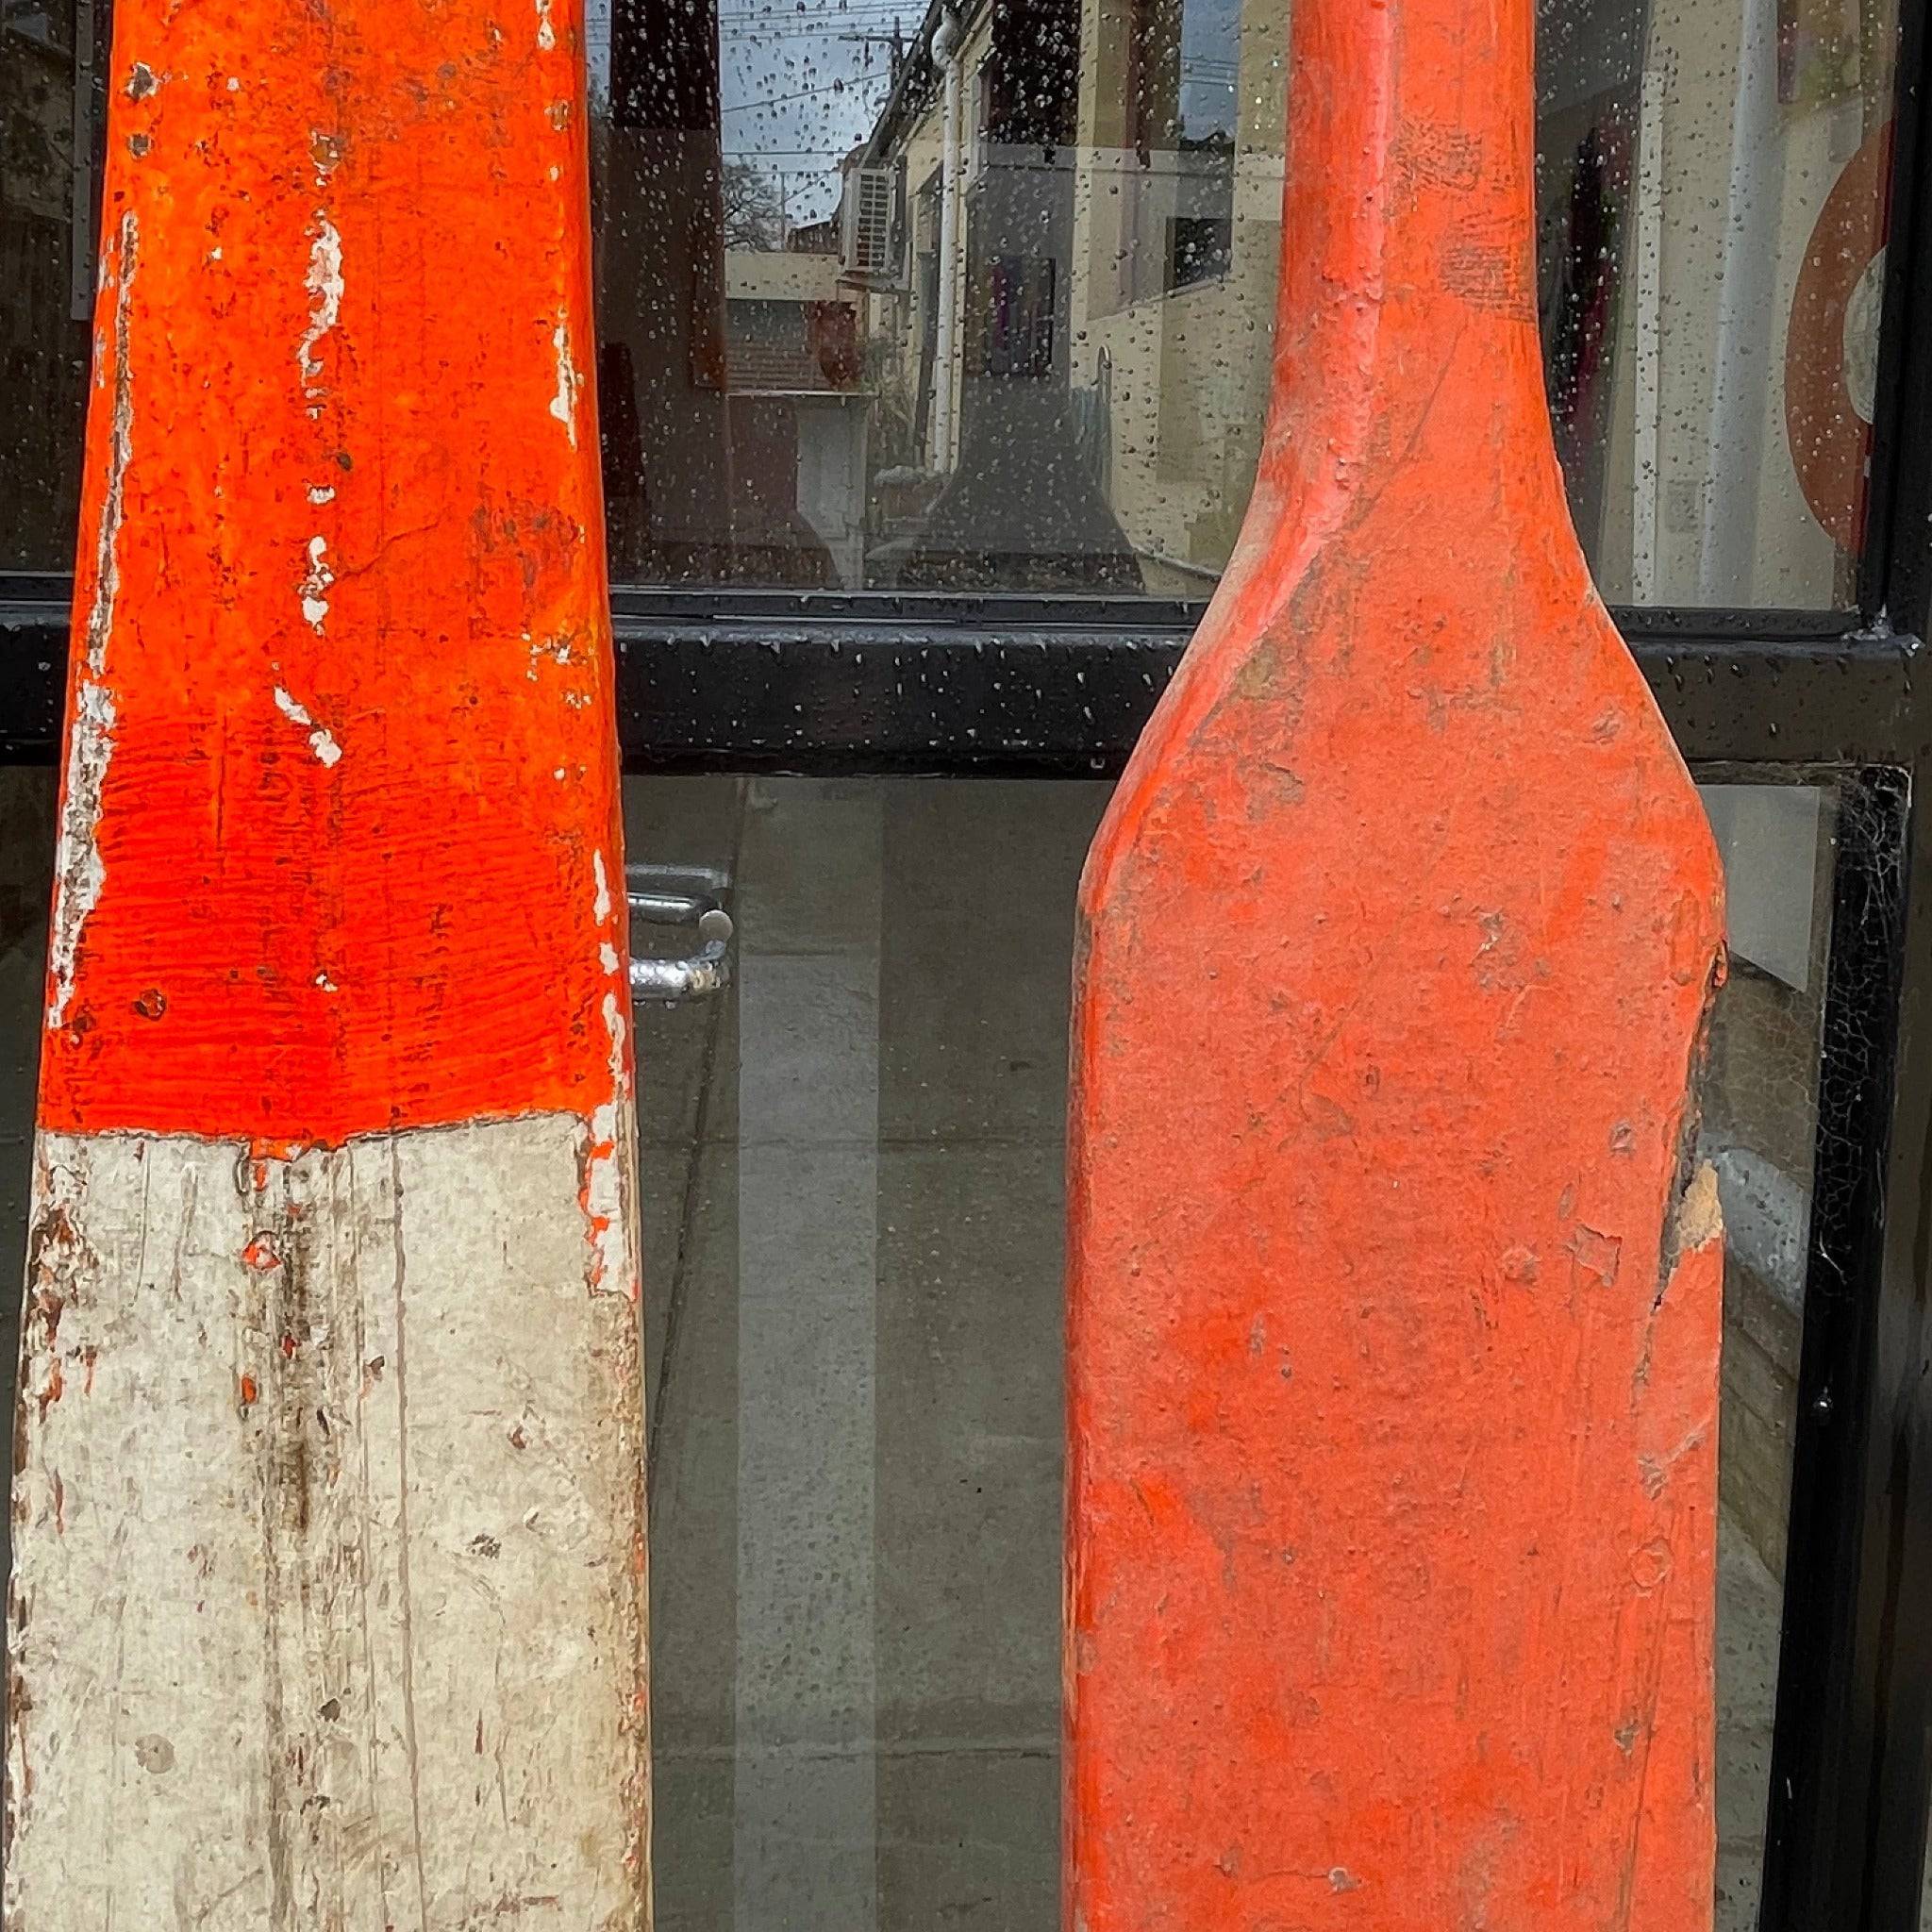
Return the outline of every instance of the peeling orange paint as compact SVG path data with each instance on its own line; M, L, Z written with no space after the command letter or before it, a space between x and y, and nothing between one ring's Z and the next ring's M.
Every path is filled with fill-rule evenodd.
M253 1135L278 1152L387 1128L557 1108L590 1117L627 1082L627 1047L613 1056L603 1008L625 993L622 934L597 914L596 855L620 853L600 493L588 382L570 347L592 338L583 117L552 110L580 86L580 9L558 0L536 33L506 37L481 4L431 8L125 0L115 10L99 371L115 402L91 412L72 693L64 861L42 1081L42 1126ZM573 679L529 681L527 638L568 648Z

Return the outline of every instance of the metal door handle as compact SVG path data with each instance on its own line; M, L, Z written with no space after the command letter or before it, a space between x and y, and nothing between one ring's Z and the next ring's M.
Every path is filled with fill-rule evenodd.
M727 874L716 868L634 863L625 866L626 896L631 923L694 927L702 943L694 955L670 958L641 957L634 947L629 963L629 983L633 999L656 999L670 1002L708 997L728 988L732 974L730 945L734 924L723 902L731 885Z

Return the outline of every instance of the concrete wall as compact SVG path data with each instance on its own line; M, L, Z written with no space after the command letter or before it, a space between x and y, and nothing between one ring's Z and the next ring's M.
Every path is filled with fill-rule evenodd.
M833 256L729 248L724 251L724 283L726 299L807 302L828 302L841 299L839 259Z
M1198 595L1225 562L1240 525L1259 452L1278 266L1288 13L1285 0L1247 0L1240 19L1231 251L1224 277L1128 301L1130 252L1150 243L1144 214L1137 232L1135 189L1146 172L1126 142L1124 0L1085 0L1082 35L1087 57L1080 99L1081 143L1074 208L1073 382L1099 382L1104 359L1111 400L1110 504L1140 554L1150 591Z

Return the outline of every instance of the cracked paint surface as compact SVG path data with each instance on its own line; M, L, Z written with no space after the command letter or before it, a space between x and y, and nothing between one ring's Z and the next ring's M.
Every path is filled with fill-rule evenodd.
M317 210L305 286L313 300L308 325L298 345L297 358L305 382L312 382L323 374L323 365L315 353L322 338L334 328L340 316L343 287L341 241L340 234L325 211Z
M624 941L628 919L627 901L613 899L602 850L592 854L593 916L605 937L599 941L598 960L608 980L601 1005L605 1046L612 1085L612 1096L592 1113L582 1192L593 1256L591 1280L594 1291L636 1302L640 1291L635 1234L636 1115L632 1086L628 976Z
M133 209L123 213L114 242L104 254L100 289L104 298L111 296L107 339L96 343L96 389L106 388L107 409L90 409L89 475L102 475L98 493L89 492L80 548L82 568L76 581L76 611L86 610L79 630L85 643L73 678L56 863L56 897L50 935L47 1025L62 1026L73 996L83 932L102 891L106 869L98 835L116 713L115 698L106 676L122 575L121 533L125 512L126 473L132 458L134 412L130 315L137 267L139 225Z
M1690 1164L1707 1009L1723 969L1721 874L1702 808L1645 686L1593 593L1566 510L1541 387L1535 306L1530 0L1294 1L1277 389L1248 523L1209 612L1113 796L1083 877L1070 1121L1065 1922L1087 1932L1218 1926L1337 1932L1534 1926L1544 1932L1697 1932L1713 1915L1716 1443L1722 1254L1713 1180Z
M308 549L308 567L297 589L304 621L319 631L330 608L325 593L334 580L334 574L325 560L327 541L319 535L309 539Z
M282 688L276 687L274 692L274 700L278 709L292 723L308 729L308 741L317 758L325 765L333 765L341 758L341 749L326 727L318 726L312 716Z
M576 413L576 399L582 381L573 360L568 325L559 321L554 332L553 339L557 374L557 389L550 404L550 413L565 426L571 446L575 448L577 442Z

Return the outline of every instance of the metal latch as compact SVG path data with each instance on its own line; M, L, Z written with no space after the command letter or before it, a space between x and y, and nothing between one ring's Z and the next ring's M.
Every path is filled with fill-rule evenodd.
M729 875L715 868L633 863L625 866L626 895L631 922L694 928L701 942L696 953L681 958L651 958L633 947L629 964L629 983L633 999L656 999L669 1002L708 997L727 989L732 977L730 946L734 926L724 902L729 889Z

